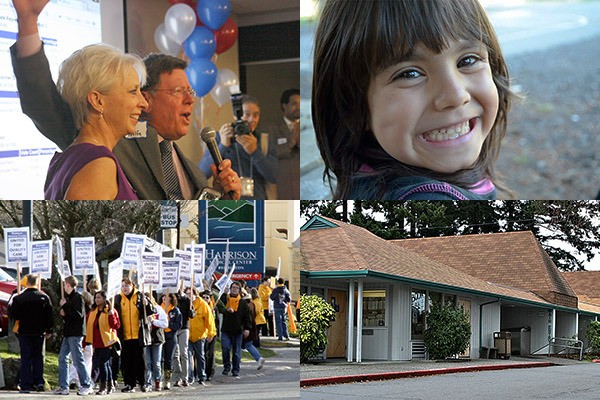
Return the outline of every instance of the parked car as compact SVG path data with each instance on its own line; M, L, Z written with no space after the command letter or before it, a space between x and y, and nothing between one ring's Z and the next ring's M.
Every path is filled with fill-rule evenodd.
M6 336L8 333L8 317L7 312L8 306L8 302L13 292L17 287L17 281L8 273L4 269L0 268L0 336Z

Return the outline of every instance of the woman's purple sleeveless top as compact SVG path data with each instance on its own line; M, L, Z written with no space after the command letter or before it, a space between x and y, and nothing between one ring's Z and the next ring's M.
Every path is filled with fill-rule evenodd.
M114 200L137 200L138 198L128 181L120 165L112 151L103 146L98 146L88 143L81 143L69 147L62 153L56 152L50 162L44 190L44 195L45 199L58 200L64 199L67 190L74 175L82 169L88 163L98 158L108 157L114 160L117 168L117 175L118 193ZM91 182L88 184L92 185L95 183Z

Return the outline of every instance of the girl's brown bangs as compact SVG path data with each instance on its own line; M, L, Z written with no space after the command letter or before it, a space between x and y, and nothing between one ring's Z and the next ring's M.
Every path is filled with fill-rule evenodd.
M375 10L377 23L373 25L377 27L372 40L374 53L374 70L379 72L411 56L418 44L422 44L433 52L437 54L447 48L450 41L467 40L481 41L489 48L489 36L486 31L481 7L477 4L477 0L450 0L440 1L418 0L405 0L401 1L379 1Z

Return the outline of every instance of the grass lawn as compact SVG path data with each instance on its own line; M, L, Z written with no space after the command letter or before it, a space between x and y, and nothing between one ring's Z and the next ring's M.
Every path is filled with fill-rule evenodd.
M58 386L58 354L46 351L46 354L44 364L44 378L51 388L54 388ZM11 353L8 352L8 345L7 338L5 337L0 339L0 356L2 359L13 358L20 358L19 354ZM218 338L215 347L215 358L217 364L222 365L221 344ZM259 348L258 350L262 357L267 358L277 355L274 351L267 349ZM254 360L248 351L242 351L242 361L250 361L254 362Z

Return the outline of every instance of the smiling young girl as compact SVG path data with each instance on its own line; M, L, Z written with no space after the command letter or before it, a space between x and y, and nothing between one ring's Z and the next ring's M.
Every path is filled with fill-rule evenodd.
M506 115L511 104L508 72L494 31L478 0L408 0L398 1L326 0L316 33L312 97L312 116L318 144L325 164L324 175L335 188L334 199L458 200L495 198L497 181L494 166L506 128Z

